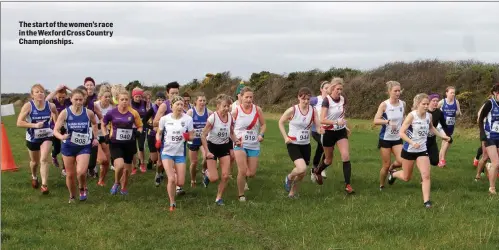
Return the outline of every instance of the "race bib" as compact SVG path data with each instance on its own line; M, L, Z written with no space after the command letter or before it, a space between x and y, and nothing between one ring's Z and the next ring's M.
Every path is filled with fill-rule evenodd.
M178 131L174 131L170 133L169 133L165 136L166 140L164 141L167 143L172 143L177 144L182 143L184 139L182 133Z
M258 138L258 136L256 132L252 130L246 130L244 133L243 137L243 141L248 142L257 142Z
M90 138L89 134L78 133L76 132L72 132L71 137L71 141L72 143L77 145L84 146L89 144Z
M34 138L36 139L40 139L49 137L53 135L53 133L52 129L48 128L43 128L39 129L34 129Z
M194 129L194 132L195 138L201 138L202 133L202 129Z
M455 117L446 117L446 125L451 126L455 125Z
M310 140L310 131L308 130L300 130L302 131L298 131L296 138L296 141L300 143L300 142L302 143L309 142Z
M499 123L498 121L494 121L496 122L493 122L492 127L493 128L491 128L493 132L499 133Z
M123 141L127 141L132 139L133 134L133 130L131 129L124 129L118 128L116 131L116 140Z
M218 137L221 139L225 139L229 136L227 131L225 131L219 130L217 134L217 138Z
M390 136L391 135L398 135L399 133L399 129L397 128L392 128L390 125L388 128Z

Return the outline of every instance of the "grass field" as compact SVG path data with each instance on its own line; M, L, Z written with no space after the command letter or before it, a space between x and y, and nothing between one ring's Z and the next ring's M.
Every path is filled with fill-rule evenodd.
M15 127L15 117L3 117L15 159L21 171L2 174L2 224L1 241L3 249L390 249L499 249L498 197L489 197L487 182L474 182L474 169L471 162L479 141L465 136L457 137L447 160L449 166L444 169L432 168L432 210L423 208L418 170L414 172L413 180L407 183L399 181L380 192L378 186L380 159L376 146L378 128L372 129L368 121L351 121L352 134L351 139L352 185L357 194L347 197L343 192L343 175L337 151L333 165L328 170L328 178L322 187L312 183L308 174L300 190L300 199L289 200L283 188L283 179L292 166L275 121L269 121L257 176L249 182L250 189L247 193L248 202L242 204L237 200L236 181L231 179L224 199L227 206L219 207L215 205L216 185L212 184L206 189L199 184L194 190L186 186L187 194L177 200L178 208L173 214L168 211L168 201L164 182L158 189L153 185L153 172L140 173L132 177L128 198L108 194L112 183L109 178L104 188L97 186L95 178L89 181L89 201L68 204L68 192L59 169L51 166L49 187L51 192L47 197L31 188L27 152L24 139L25 130Z

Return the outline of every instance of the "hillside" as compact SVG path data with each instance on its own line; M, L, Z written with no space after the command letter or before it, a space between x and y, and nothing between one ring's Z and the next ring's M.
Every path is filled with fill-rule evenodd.
M403 90L402 98L410 105L415 94L423 92L435 92L443 95L446 87L450 85L457 87L457 98L459 99L464 116L460 118L461 122L470 123L476 119L476 114L481 105L486 99L492 84L499 81L499 64L488 64L475 61L458 61L454 62L433 60L406 62L392 62L372 70L363 71L349 68L332 68L326 71L314 70L284 74L278 74L266 71L252 74L246 84L254 89L256 102L269 112L280 112L296 101L296 93L299 88L305 86L311 88L317 95L320 82L336 76L343 77L345 81L344 93L349 103L347 112L348 118L371 119L375 113L378 105L381 101L387 98L385 83L390 80L395 80L401 83ZM194 79L190 82L183 84L181 92L194 93L200 91L204 92L209 100L221 92L233 96L235 90L242 78L232 77L229 71L209 75L201 81ZM17 95L6 96L2 95L2 104L11 102L22 98ZM154 93L164 90L164 86L142 86ZM141 86L140 81L136 80L129 83L127 88L131 89L135 86Z

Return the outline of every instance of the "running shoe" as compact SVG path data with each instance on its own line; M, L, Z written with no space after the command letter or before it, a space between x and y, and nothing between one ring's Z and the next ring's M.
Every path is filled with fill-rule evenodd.
M203 182L204 187L207 188L210 182L209 177L206 175L204 175Z
M103 187L105 186L105 182L100 180L100 181L97 182L97 185Z
M135 175L137 172L137 168L134 167L131 172L131 175Z
M76 203L75 202L75 198L74 197L70 197L69 202L67 203L72 204Z
M39 186L39 182L37 177L31 179L32 188L37 189Z
M55 167L58 168L60 167L57 157L52 157L52 162Z
M321 173L322 178L325 179L327 178L327 174L325 168Z
M128 195L128 193L127 189L121 189L120 192L121 195Z
M446 162L445 159L443 159L439 161L438 166L438 167L442 168L446 166Z
M63 177L66 177L67 174L65 169L62 169L61 174Z
M285 188L286 192L290 192L291 188L291 182L289 178L288 179L288 175L286 175L284 182L284 190Z
M324 184L323 183L323 179L321 173L318 172L318 170L320 169L316 168L314 169L313 170L313 174L316 180L316 183L320 185Z
M432 202L429 200L425 202L424 203L425 208L431 208L432 206Z
M241 196L239 196L239 201L241 202L245 202L246 201L246 197L243 195Z
M247 191L249 191L250 190L247 182L246 182L244 190Z
M184 195L185 193L185 192L182 187L178 187L178 185L176 189L176 194L179 195Z
M80 190L80 194L79 199L80 201L84 201L87 200L87 191L85 188L84 190Z
M478 159L474 158L473 161L473 165L474 167L478 167L479 161Z
M394 171L395 172L394 170L390 170L389 173L388 179L388 183L389 185L393 185L396 179L393 175Z
M160 184L162 179L160 175L161 174L156 173L155 178L155 186L158 187L159 187Z
M42 185L40 191L41 189L42 194L47 195L45 194L49 194L49 191L47 186L46 185Z
M225 205L223 201L223 199L218 199L215 201L218 206L224 206Z
M143 173L145 173L147 170L144 164L141 164L140 167L140 171Z
M116 195L120 188L120 184L116 183L115 183L112 187L110 191L111 195Z
M348 194L354 194L355 192L351 186L350 184L346 184L345 186L345 190L347 193Z
M174 203L172 204L170 204L170 206L169 211L172 212L176 209L176 204Z

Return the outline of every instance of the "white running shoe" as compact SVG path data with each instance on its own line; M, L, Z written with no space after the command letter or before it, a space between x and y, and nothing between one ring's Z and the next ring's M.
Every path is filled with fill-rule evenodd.
M321 175L325 180L327 178L326 171L327 170L323 170L321 173Z
M246 191L250 190L247 182L245 185L244 191L245 190Z

